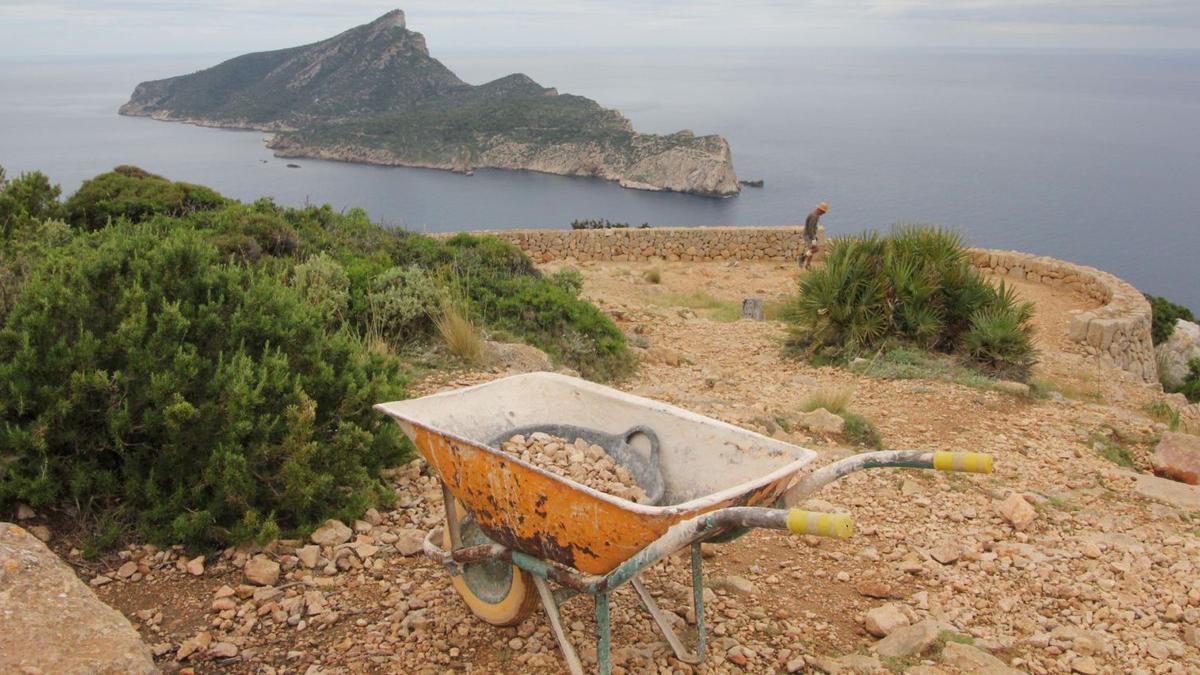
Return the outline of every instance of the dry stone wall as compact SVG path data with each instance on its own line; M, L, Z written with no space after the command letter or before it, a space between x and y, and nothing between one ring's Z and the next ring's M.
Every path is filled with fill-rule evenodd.
M974 265L1000 276L1010 277L1071 290L1098 303L1100 307L1072 316L1069 327L1069 337L1103 365L1127 371L1145 383L1158 383L1158 375L1151 335L1151 307L1144 295L1128 283L1113 275L1098 269L1047 257L1017 252L979 249L974 251Z
M803 228L799 226L770 227L716 227L585 230L516 230L487 232L517 245L539 263L555 260L597 261L653 261L796 260L802 247ZM1047 257L1009 251L973 249L973 265L998 275L1068 289L1095 301L1101 306L1071 318L1069 337L1103 365L1121 369L1150 384L1159 382L1150 332L1151 309L1143 295L1127 282L1100 270ZM824 240L823 228L818 239Z
M584 261L648 261L655 260L678 261L767 260L785 261L797 259L803 243L803 227L695 227L691 228L628 228L597 230L517 230L486 232L515 244L538 262L569 259ZM823 239L823 231L817 238Z

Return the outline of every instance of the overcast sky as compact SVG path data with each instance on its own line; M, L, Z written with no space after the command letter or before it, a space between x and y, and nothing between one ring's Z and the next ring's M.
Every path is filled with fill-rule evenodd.
M704 48L763 46L922 46L1200 48L1200 0L743 0L736 2L665 0L427 0L404 3L410 28L425 33L435 57L439 50L650 46ZM50 55L233 54L313 42L369 20L397 6L396 2L291 0L0 0L0 57L26 57Z

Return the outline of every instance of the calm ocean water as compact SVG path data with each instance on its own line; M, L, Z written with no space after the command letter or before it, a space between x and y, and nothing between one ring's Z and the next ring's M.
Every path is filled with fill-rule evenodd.
M588 96L626 113L641 131L721 133L731 141L739 177L764 179L767 186L728 200L627 191L600 180L481 170L472 178L443 172L299 160L300 169L289 169L263 147L264 133L215 130L116 116L136 82L200 69L229 56L0 62L0 163L11 173L40 168L71 193L85 178L127 162L181 180L203 183L243 200L269 194L285 204L321 203L365 207L378 221L419 231L562 226L579 217L665 225L797 223L821 199L832 205L824 224L834 233L849 233L899 222L934 222L957 228L974 245L1025 250L1098 266L1118 274L1148 292L1165 295L1200 310L1200 281L1195 269L1200 250L1200 52L824 50L684 51L533 53L436 52L436 56L468 81L477 83L512 72L525 72L545 85Z

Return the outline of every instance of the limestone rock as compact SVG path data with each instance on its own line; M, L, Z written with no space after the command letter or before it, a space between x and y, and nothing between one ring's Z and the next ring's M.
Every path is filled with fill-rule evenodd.
M413 528L402 528L396 532L398 537L394 545L396 549L401 555L410 556L420 553L423 549L423 543L426 536L425 532L421 530Z
M315 568L319 563L321 556L320 547L316 545L308 545L296 550L296 554L300 561L306 568Z
M1097 675L1099 671L1095 659L1088 656L1075 658L1071 663L1072 672L1078 673L1082 675Z
M246 562L243 570L246 580L251 583L263 586L272 586L279 581L281 570L280 564L264 555L258 555Z
M1141 495L1187 511L1200 511L1200 487L1192 486L1172 480L1126 471L1120 473L1134 477L1135 482L1134 489Z
M972 673L980 675L1020 675L1021 671L1012 668L999 659L973 646L955 642L948 642L942 653L942 662L964 673Z
M739 595L749 596L755 592L755 587L753 583L743 577L732 575L712 577L708 585L715 590L722 590Z
M811 412L799 414L797 421L799 425L811 431L826 434L841 434L844 429L845 421L839 416L823 408L819 408Z
M238 647L230 642L219 642L212 645L208 652L209 656L215 659L231 658L238 655Z
M938 562L944 565L948 565L957 561L962 555L962 548L957 544L949 541L940 545L929 551L931 557Z
M1018 396L1030 396L1031 390L1029 385L1021 382L1002 380L995 383L996 388L1001 391Z
M867 632L876 637L886 637L897 629L910 624L908 617L894 604L889 603L872 609L866 613L865 626Z
M36 512L29 505L22 503L18 503L16 507L16 519L22 521L32 519L36 517Z
M1179 318L1169 339L1155 347L1155 355L1160 365L1160 371L1164 386L1173 388L1182 384L1189 374L1189 360L1200 357L1200 325Z
M1026 529L1037 517L1037 512L1019 493L1013 492L1002 502L998 506L999 513L1018 531Z
M521 373L545 371L553 371L554 367L550 357L541 350L529 345L518 343L506 343L491 341L487 341L485 346L486 354L486 360L493 365L505 370Z
M0 673L93 673L100 674L157 673L151 651L125 616L106 605L46 546L21 527L8 523L0 523L0 614L3 622L0 631Z
M40 540L48 543L52 536L49 527L42 525L34 525L27 528L31 533Z
M202 576L206 568L204 568L205 556L198 556L186 562L186 571L193 576Z
M1193 485L1200 484L1200 437L1189 434L1166 432L1157 446L1153 457L1154 471L1159 475Z
M314 531L310 536L310 540L314 543L321 546L333 546L345 543L349 540L352 534L351 529L341 522L335 519L329 519L321 526Z
M876 643L873 648L882 658L896 658L921 654L936 642L939 634L938 626L933 620L927 619L915 624L898 628L885 638Z

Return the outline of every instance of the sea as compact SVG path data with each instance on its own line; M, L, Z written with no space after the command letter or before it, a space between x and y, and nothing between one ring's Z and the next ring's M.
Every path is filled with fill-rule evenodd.
M1113 271L1140 289L1200 309L1200 50L784 49L645 49L575 51L451 51L433 54L464 79L477 84L518 71L562 92L585 95L626 114L640 131L720 133L730 141L739 178L764 180L764 185L727 199L625 190L603 180L492 170L466 176L447 172L272 157L263 132L219 130L116 115L138 81L189 73L234 55L0 60L0 164L12 175L37 168L70 193L89 177L120 164L133 164L177 180L201 183L246 201L266 195L285 205L330 204L337 209L363 207L381 224L422 232L566 227L574 219L600 219L658 226L797 224L821 200L831 205L822 223L834 235L886 229L895 223L932 223L955 229L972 245L1034 252Z

